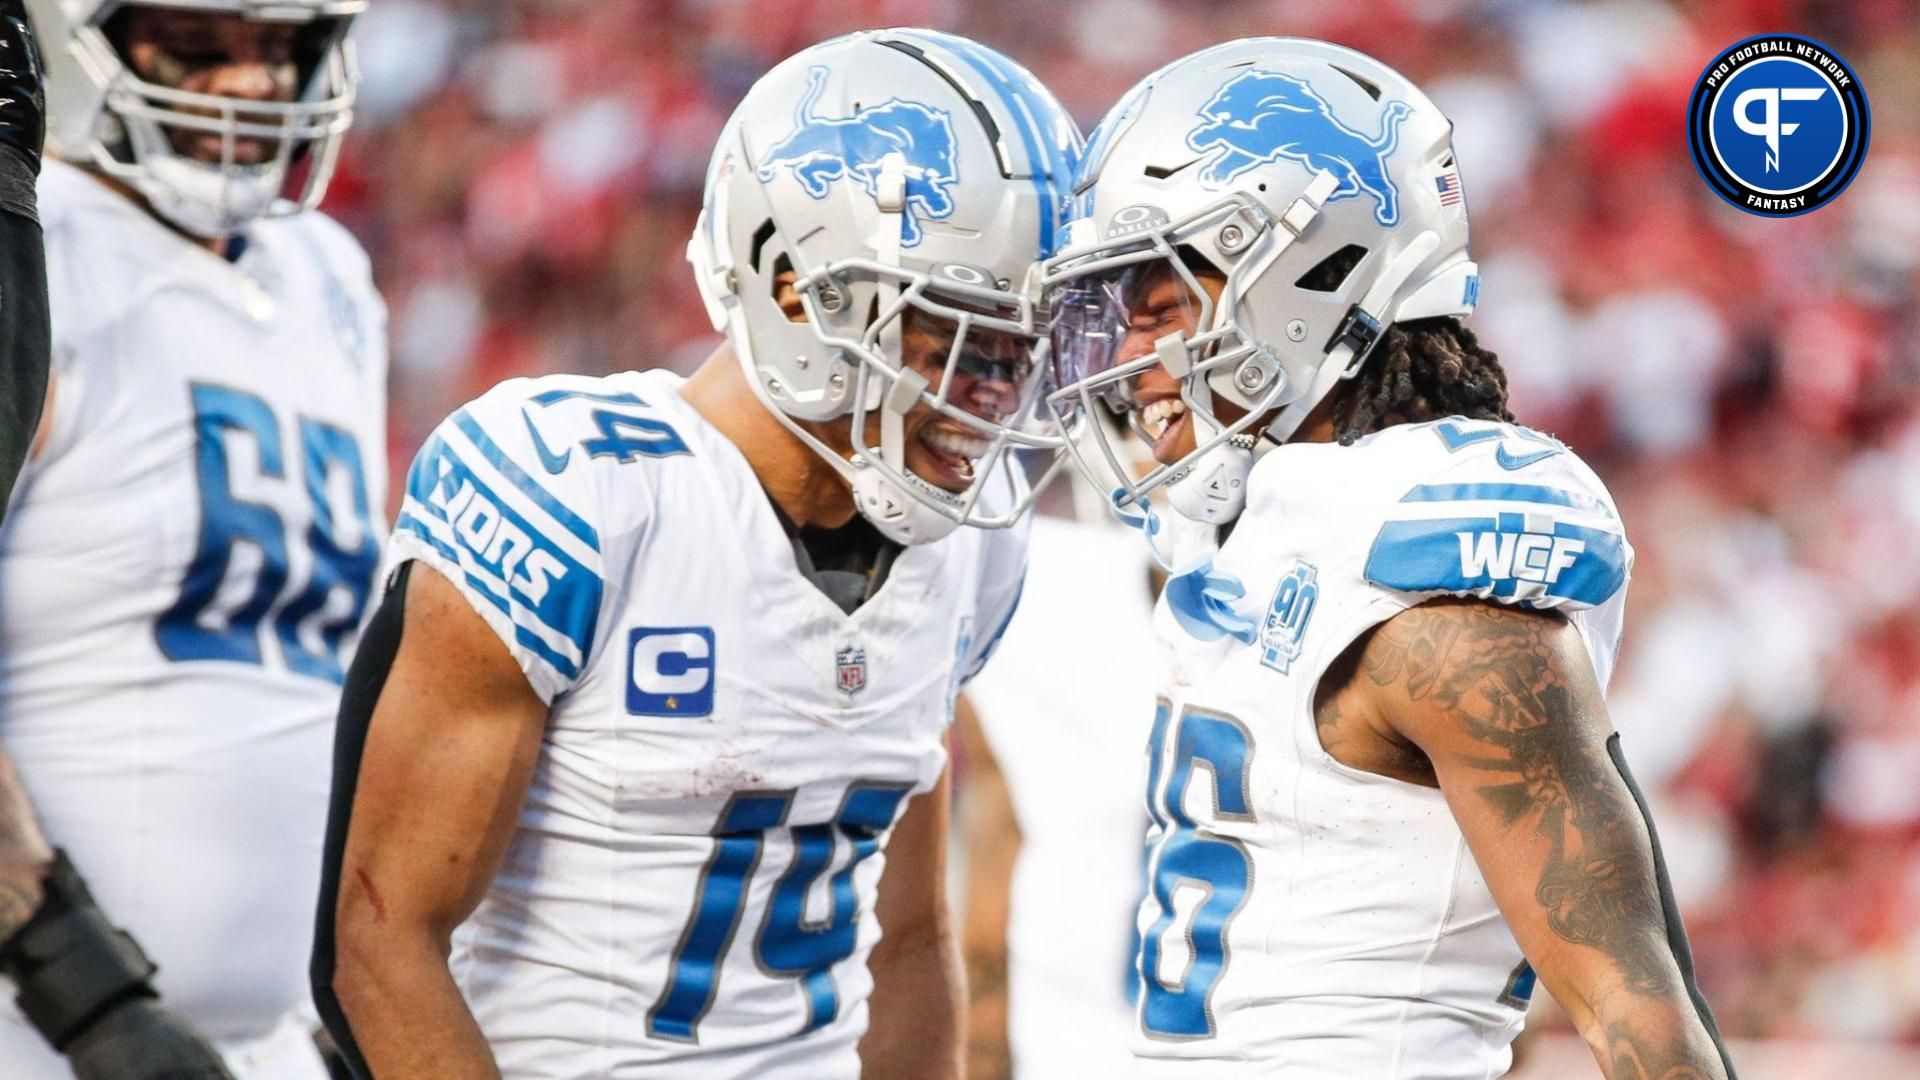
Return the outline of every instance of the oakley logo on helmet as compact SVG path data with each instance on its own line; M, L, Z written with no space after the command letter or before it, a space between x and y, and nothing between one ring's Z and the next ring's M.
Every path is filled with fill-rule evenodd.
M939 220L950 216L955 208L951 188L957 182L955 137L947 112L896 98L856 110L850 118L816 116L813 111L823 90L829 70L824 66L811 68L808 90L796 109L796 130L769 150L758 172L761 182L770 182L784 165L810 197L824 200L834 182L851 175L877 203L881 160L895 151L906 160L906 212L902 217L901 244L915 247L925 235L919 219Z
M1400 219L1397 190L1388 175L1385 161L1397 148L1400 124L1413 110L1403 101L1387 101L1377 136L1370 139L1336 119L1329 104L1304 79L1255 68L1230 79L1198 113L1203 122L1187 134L1188 147L1212 155L1199 176L1208 186L1222 186L1260 165L1284 159L1300 163L1311 173L1326 170L1340 181L1327 202L1364 195L1376 201L1375 219L1381 226L1396 226Z
M1109 220L1106 238L1110 240L1129 235L1163 227L1169 223L1170 217L1165 211L1150 205L1139 204L1118 210Z

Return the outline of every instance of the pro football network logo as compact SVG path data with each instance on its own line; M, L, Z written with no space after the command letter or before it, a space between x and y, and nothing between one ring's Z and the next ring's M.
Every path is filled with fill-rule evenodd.
M1223 186L1256 167L1283 159L1299 163L1310 175L1326 169L1340 181L1326 202L1365 195L1375 201L1375 221L1382 226L1396 226L1400 219L1397 188L1390 179L1385 162L1396 151L1400 126L1412 109L1402 101L1388 101L1377 121L1378 133L1370 138L1335 118L1330 103L1302 78L1255 68L1231 78L1198 112L1201 122L1187 134L1188 147L1211 156L1198 176L1208 186Z
M920 219L939 220L951 216L955 209L951 188L957 183L956 142L949 114L920 103L894 98L878 104L856 108L851 116L840 118L820 116L814 112L825 86L829 69L815 66L810 72L808 89L796 108L794 131L770 148L756 174L763 183L771 182L784 166L810 197L825 200L834 182L850 177L877 203L882 161L897 152L905 161L907 213L902 215L901 244L906 247L918 246L925 234Z
M1714 193L1744 211L1762 216L1789 217L1815 210L1836 198L1857 175L1869 144L1870 120L1866 96L1851 68L1825 45L1800 35L1769 34L1742 40L1715 57L1701 75L1689 103L1688 128L1692 160Z

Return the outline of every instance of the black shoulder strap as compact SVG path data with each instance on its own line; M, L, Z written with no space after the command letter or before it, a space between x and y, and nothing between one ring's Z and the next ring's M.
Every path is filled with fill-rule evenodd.
M373 713L396 656L404 623L406 589L412 562L406 562L397 571L366 628L344 680L335 738L331 795L323 852L322 874L310 971L311 990L323 1023L352 1075L360 1080L374 1079L359 1049L332 987L335 965L335 919L343 857L361 761Z
M1697 985L1694 964L1682 919L1676 902L1653 819L1643 794L1631 774L1620 746L1620 735L1615 731L1607 740L1607 751L1623 781L1632 795L1647 829L1651 846L1658 890L1663 912L1668 942L1688 994L1723 1063L1728 1080L1737 1080L1733 1064L1711 1009Z

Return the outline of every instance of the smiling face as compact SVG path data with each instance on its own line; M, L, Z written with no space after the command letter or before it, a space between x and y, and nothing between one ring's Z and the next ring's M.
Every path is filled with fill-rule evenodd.
M901 363L927 380L927 394L937 396L951 360L952 371L946 397L948 406L991 424L1001 423L1019 408L1021 391L1032 373L1034 341L1025 336L971 327L956 354L957 323L910 305L901 315ZM976 481L975 464L993 445L989 435L942 411L921 398L902 416L903 461L906 471L932 487L954 495L965 491ZM812 433L845 458L856 454L849 424L843 419L807 423ZM793 286L793 272L784 270L776 279L776 300L791 321L804 321L807 315ZM861 438L866 447L880 448L882 436L882 409L867 412Z
M951 406L989 423L1001 423L1018 408L1019 388L1025 384L1032 362L1032 342L1018 336L971 328L954 364L947 400ZM922 400L903 416L904 464L910 473L934 487L952 493L964 492L975 480L974 464L991 448L990 437ZM955 348L955 323L910 307L902 324L901 347L903 364L928 379L930 393L936 394ZM868 414L864 439L869 446L879 446L881 418L877 412Z
M1168 263L1157 264L1137 275L1124 294L1125 321L1112 363L1116 367L1153 355L1160 338L1177 333L1191 337L1199 333L1202 306L1185 279ZM1173 464L1194 451L1197 441L1189 410L1181 395L1181 382L1157 363L1134 379L1129 400L1137 425L1152 439L1152 455L1160 464ZM1217 305L1225 285L1225 278L1212 270L1196 268L1194 274L1212 304ZM1216 397L1213 405L1216 418L1227 424L1245 414L1231 403Z

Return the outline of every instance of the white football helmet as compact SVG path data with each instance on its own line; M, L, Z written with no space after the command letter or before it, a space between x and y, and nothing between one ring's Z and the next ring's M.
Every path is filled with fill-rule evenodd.
M1268 38L1233 41L1189 56L1153 73L1127 93L1096 129L1074 192L1081 198L1066 247L1046 268L1057 389L1048 400L1058 423L1070 423L1098 400L1130 413L1138 435L1148 438L1132 398L1134 378L1159 363L1181 383L1181 401L1195 427L1195 451L1120 486L1115 502L1144 508L1148 493L1165 484L1174 509L1194 520L1221 523L1239 514L1258 437L1282 443L1341 380L1357 374L1384 328L1397 321L1470 313L1478 299L1478 270L1467 254L1468 222L1446 116L1409 80L1368 55L1317 40ZM1197 310L1197 334L1169 333L1142 355L1114 362L1133 319L1126 304L1146 275L1173 273L1184 283L1180 301ZM1195 270L1213 270L1226 279L1217 305L1202 287ZM1247 411L1244 417L1226 424L1213 407L1220 397ZM1111 475L1123 458L1102 438Z
M934 541L961 524L1003 528L1015 522L1062 457L1062 443L1042 416L1045 328L1037 312L1039 266L1063 234L1082 138L1069 116L1032 75L1000 53L963 38L922 30L865 31L812 46L772 69L750 90L721 133L708 176L704 207L687 251L715 327L727 333L752 386L777 417L848 480L861 513L898 543ZM921 402L978 436L964 440L972 476L962 492L937 487L907 470L902 418ZM910 311L953 335L943 372L925 373L902 362L901 336ZM1013 387L1011 411L989 418L967 411L955 399L984 364ZM797 422L845 419L851 425L852 461L840 455ZM776 300L776 278L791 269L805 321L790 321ZM1028 486L1013 452L1023 448L1046 458L1041 481ZM868 445L868 416L879 417L878 446Z
M346 34L353 18L365 8L367 0L25 0L45 57L49 147L66 160L96 168L136 189L159 215L191 234L209 238L229 235L259 217L311 208L321 200L336 166L340 143L351 123L357 73ZM298 25L296 100L284 103L193 92L142 80L122 53L120 20L141 7L227 14L259 22ZM212 133L222 138L222 161L208 162L177 152L174 139L184 133ZM260 164L237 160L239 139L261 139L272 151ZM308 169L293 193L287 190L293 165L305 159Z

